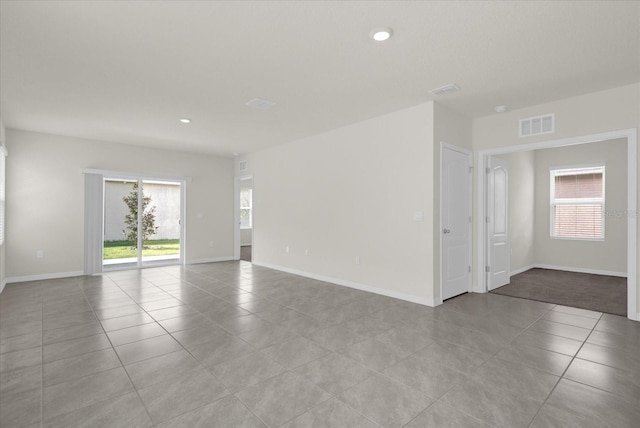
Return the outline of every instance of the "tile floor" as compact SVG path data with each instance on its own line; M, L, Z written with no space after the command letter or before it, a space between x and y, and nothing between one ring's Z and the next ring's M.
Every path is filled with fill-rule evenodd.
M211 264L115 272L93 277L70 278L8 285L0 296L0 424L4 427L199 427L490 427L640 427L640 324L619 317L492 294L467 294L431 308L262 268L241 261Z

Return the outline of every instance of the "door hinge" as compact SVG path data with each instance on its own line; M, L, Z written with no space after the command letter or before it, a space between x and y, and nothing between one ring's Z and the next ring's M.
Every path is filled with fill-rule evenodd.
M488 215L486 218L486 223L489 223L490 221L490 219Z
M473 169L473 166L469 166L469 173L472 173Z
M488 273L490 272L490 266L486 266L485 268L485 272Z
M471 266L468 266L468 271L470 274L471 270Z
M472 216L469 216L468 219L469 223L473 222L472 221Z
M488 166L486 169L486 174L490 174L491 170Z

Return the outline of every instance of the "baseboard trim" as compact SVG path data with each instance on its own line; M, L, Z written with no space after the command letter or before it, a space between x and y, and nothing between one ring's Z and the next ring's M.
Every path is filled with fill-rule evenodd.
M5 279L0 282L0 292L1 294L4 289L7 283L7 280Z
M544 264L537 264L531 267L538 268L557 270L573 272L601 275L620 277L627 277L627 272L619 272L603 270L581 268L561 266L552 265Z
M510 276L516 275L522 273L531 269L534 268L538 267L538 266L534 264L513 270L510 271Z
M486 293L487 291L483 289L481 284L473 284L470 292L482 294Z
M354 282L342 279L313 273L287 267L259 261L252 261L252 264L268 268L293 274L330 283L377 294L427 306L434 307L442 303L441 299L439 302L435 299L428 299L405 293L398 292L369 285Z
M73 272L68 272L48 273L44 274L30 275L14 277L10 277L5 280L6 284L13 283L19 283L23 282L43 280L64 278L73 277L83 276L86 274L82 271L71 271Z
M190 260L185 263L188 265L193 265L198 264L209 263L227 261L231 261L235 260L234 257L230 256L225 256L227 257L220 257L212 258L200 259Z

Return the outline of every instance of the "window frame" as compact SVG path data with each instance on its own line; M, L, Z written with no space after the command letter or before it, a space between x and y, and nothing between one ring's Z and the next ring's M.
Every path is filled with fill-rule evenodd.
M550 239L584 241L605 241L606 221L605 211L606 201L606 163L596 163L594 164L585 164L566 166L558 166L550 167L549 173L550 199ZM601 233L599 237L556 236L555 232L555 208L559 205L596 205L601 204ZM577 172L582 171L586 174L590 170L597 170L602 169L602 198L565 198L558 200L555 197L555 176L568 175L573 171ZM564 174L558 174L558 172L564 172Z
M240 196L239 205L240 221L241 219L240 226L240 230L247 230L253 228L252 213L252 201L253 197L252 192L252 188L244 187L240 187L240 195L244 189L249 191L249 206L242 206L243 198ZM249 222L248 226L242 226L242 210L249 210Z

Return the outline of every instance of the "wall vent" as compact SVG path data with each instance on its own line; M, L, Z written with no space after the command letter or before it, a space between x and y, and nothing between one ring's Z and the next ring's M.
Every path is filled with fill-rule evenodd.
M264 110L270 109L276 105L276 103L265 99L259 98L254 98L245 103L248 106L259 109Z
M246 171L248 167L248 161L246 160L243 160L239 161L239 170L242 171Z
M450 92L454 92L459 90L459 87L455 84L451 83L435 89L429 91L432 95L436 96L445 94Z
M555 121L554 114L547 114L545 115L520 119L519 124L519 137L525 137L537 135L553 133L555 130Z

